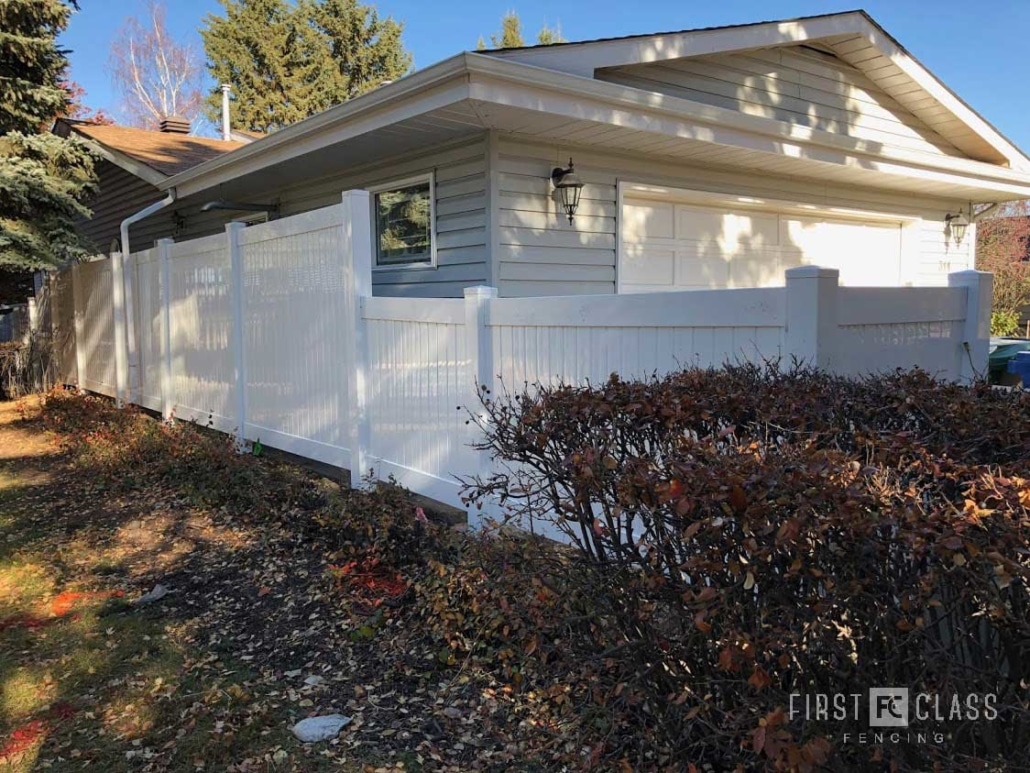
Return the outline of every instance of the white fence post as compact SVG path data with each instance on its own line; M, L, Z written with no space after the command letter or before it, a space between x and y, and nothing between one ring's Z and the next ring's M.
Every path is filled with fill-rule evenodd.
M73 314L75 349L76 367L76 384L80 393L84 392L83 379L86 365L85 341L85 332L84 305L82 297L82 281L80 263L75 263L72 268L72 280Z
M464 288L466 345L470 364L468 377L469 385L467 392L469 399L468 409L476 419L469 424L470 430L467 442L471 444L482 440L482 428L488 419L481 402L482 398L497 399L495 380L496 371L494 359L493 341L487 323L489 301L498 297L498 289L486 286L476 286ZM483 478L487 478L491 470L489 453L469 449L473 463L472 472ZM484 502L482 514L490 514L491 509ZM469 517L471 522L474 515L470 512ZM484 387L490 392L484 395Z
M973 270L966 270L949 274L948 283L950 287L967 287L966 315L963 330L962 353L960 351L959 380L964 383L969 383L986 374L989 356L990 336L990 325L992 310L993 278L992 273Z
M167 421L172 419L174 408L174 400L172 378L171 293L170 281L171 273L170 268L171 248L174 243L172 239L166 238L158 241L160 305L161 321L161 337L160 341L161 357L160 379L161 385L162 417Z
M112 306L115 365L116 404L120 408L125 407L128 385L128 364L125 304L124 267L123 254L119 251L111 253Z
M133 289L135 282L136 263L132 254L124 255L123 264L123 278L125 313L126 359L126 401L137 404L142 393L142 386L139 373L139 357L136 334L135 313L135 299Z
M815 266L803 266L786 270L786 324L784 357L788 360L793 358L802 364L825 370L831 370L840 365L840 356L836 350L837 326L836 298L839 284L839 270Z
M237 448L242 449L246 439L246 378L244 315L245 301L245 291L239 235L246 225L239 222L230 222L225 226L230 258L231 272L232 326L232 342L234 358L235 398L235 418L237 422Z
M369 362L363 310L363 299L372 296L372 265L371 206L369 194L365 191L347 191L342 194L341 217L344 287L344 318L351 331L345 338L342 362L347 386L347 411L340 418L346 422L347 443L350 453L350 484L352 488L363 488L363 478L370 470L370 422L368 399Z

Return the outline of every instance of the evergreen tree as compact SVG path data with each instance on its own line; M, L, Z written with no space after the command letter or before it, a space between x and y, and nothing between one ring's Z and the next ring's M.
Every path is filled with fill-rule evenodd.
M491 35L491 41L494 48L513 48L525 46L525 41L521 32L521 23L518 14L514 11L508 11L503 16L501 22L501 29L499 35Z
M0 265L27 269L55 267L92 253L91 245L73 228L76 217L90 215L85 203L94 191L93 158L84 143L74 138L63 138L48 132L55 117L69 112L69 94L61 81L68 64L67 52L57 46L56 37L66 28L72 8L61 0L1 0L0 5L0 80L3 96L0 102Z
M287 126L380 85L384 81L402 77L411 68L411 56L404 50L401 40L402 25L390 18L380 19L375 9L352 0L300 0L295 5L284 0L220 0L226 16L208 15L202 33L210 72L217 84L228 83L233 87L234 103L232 118L234 129L268 132ZM216 87L207 100L207 115L217 124L221 108L221 93Z
M517 12L512 10L505 13L501 21L501 29L498 34L489 36L493 48L515 48L527 45L521 30L521 22ZM552 28L544 24L537 36L537 45L549 45L567 42L562 35L560 24ZM482 36L477 41L476 50L485 50L487 47Z
M553 29L545 24L541 29L537 36L537 43L540 45L551 45L568 41L563 37L560 24L556 25Z
M377 87L385 81L402 77L411 69L413 58L404 48L401 39L403 26L392 18L380 19L374 7L362 5L354 0L300 0L297 10L302 23L298 26L308 43L306 50L320 77L313 107L318 111L343 102Z

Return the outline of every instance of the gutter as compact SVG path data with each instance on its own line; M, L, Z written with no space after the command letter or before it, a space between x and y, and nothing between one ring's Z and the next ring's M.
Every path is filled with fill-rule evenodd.
M131 255L129 232L130 226L173 204L177 198L176 190L172 188L162 200L153 203L124 219L120 225L121 248L119 252L112 254L112 299L114 323L115 351L116 399L119 407L123 407L128 399L131 399L130 378L131 370L137 367L135 360L135 340L132 316L126 312L132 307L131 284L126 282L124 268L126 259Z

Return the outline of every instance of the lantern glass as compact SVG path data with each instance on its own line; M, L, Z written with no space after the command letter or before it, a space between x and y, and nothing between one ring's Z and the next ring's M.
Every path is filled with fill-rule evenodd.
M560 186L560 190L564 209L571 225L579 205L582 189L582 185L577 179L576 184Z
M567 169L557 168L553 170L551 178L554 185L560 194L563 208L571 224L573 223L574 217L579 205L583 183L575 172L571 157Z

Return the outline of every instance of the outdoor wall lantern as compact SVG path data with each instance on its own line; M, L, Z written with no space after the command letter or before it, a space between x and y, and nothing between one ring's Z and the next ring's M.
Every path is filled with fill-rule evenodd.
M946 214L945 219L948 227L956 245L960 245L965 237L967 229L970 223L969 219L963 210L959 210L958 214Z
M564 169L558 167L554 168L551 174L551 181L555 188L561 195L562 205L571 225L579 205L581 193L584 185L574 170L572 158L570 157L569 166Z

